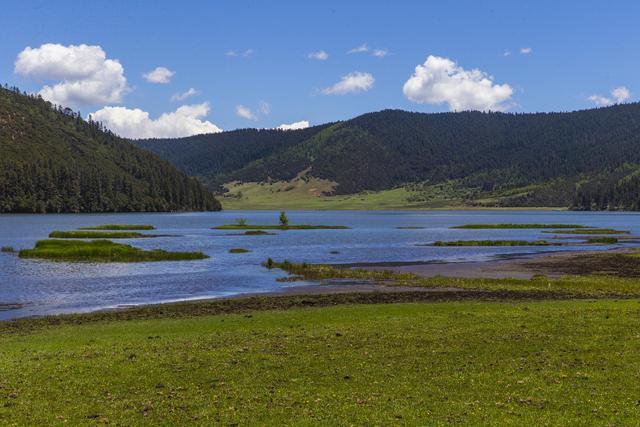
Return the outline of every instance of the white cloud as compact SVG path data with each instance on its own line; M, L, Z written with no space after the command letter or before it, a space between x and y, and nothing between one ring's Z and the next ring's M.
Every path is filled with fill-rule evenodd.
M387 56L389 52L388 51L387 49L375 49L374 51L373 49L372 55L375 57L383 57Z
M511 51L507 50L506 49L503 53L503 57L504 56L506 57L511 56Z
M612 90L611 95L615 98L618 103L622 103L628 99L630 98L631 94L628 88L624 87L623 85Z
M236 115L242 118L249 120L258 120L258 118L253 112L251 109L242 105L237 105L236 108Z
M234 50L230 50L225 53L226 56L233 57L237 57L241 56L246 58L250 56L254 53L254 49L246 49L245 51L241 52L236 51Z
M258 109L261 114L266 115L270 114L271 110L270 104L264 101L261 101L260 100Z
M524 48L520 48L520 53L523 54L529 54L533 51L531 47L522 47Z
M366 43L351 49L346 53L350 54L359 53L364 53L369 51L369 49Z
M321 61L328 60L329 56L327 52L323 50L319 50L321 51L313 52L310 53L306 56L310 59L313 59Z
M171 101L182 101L189 97L198 95L199 93L198 91L193 88L189 88L187 91L180 93L175 93L175 94L171 96Z
M599 95L592 95L588 97L588 100L599 106L607 106L612 105L616 103L622 103L629 99L631 96L629 89L623 86L621 86L613 89L610 93L612 97L607 97Z
M164 113L155 120L150 118L149 113L139 109L131 109L123 107L105 107L90 115L95 121L101 121L106 127L122 137L131 138L169 138L182 137L199 134L221 132L222 130L212 123L200 119L208 114L210 109L208 103L185 105L178 108L174 112Z
M447 103L450 110L455 111L465 110L500 111L507 109L513 90L509 84L494 84L491 76L477 69L466 70L459 66L451 59L429 55L424 64L416 66L414 74L404 83L403 91L406 97L410 100L417 103L434 104Z
M310 125L309 121L303 120L304 121L300 121L288 124L282 124L275 129L286 130L295 130L308 128Z
M370 90L373 86L375 81L374 77L370 73L356 72L352 72L342 77L341 80L333 85L322 90L322 93L326 95L331 95L335 94L340 95L351 93L356 93Z
M48 43L36 48L26 47L18 56L15 62L15 73L41 80L55 80L62 81L51 86L46 85L38 92L42 97L54 103L71 107L109 103L119 103L128 89L123 67L117 60L106 59L106 54L100 46L78 45L66 45Z
M156 67L155 69L147 73L143 74L143 77L147 82L159 84L165 84L170 83L171 76L175 75L175 71L170 70L165 67Z

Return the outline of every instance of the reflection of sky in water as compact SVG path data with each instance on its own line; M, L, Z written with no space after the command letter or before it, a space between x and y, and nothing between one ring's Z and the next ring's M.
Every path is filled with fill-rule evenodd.
M277 231L271 236L245 236L233 231L211 230L212 226L235 222L236 218L243 217L250 223L276 223L278 212L231 212L214 213L57 215L0 215L0 246L12 246L17 249L32 247L36 240L45 238L53 229L72 230L79 227L110 223L148 223L158 227L153 233L173 235L149 239L117 240L146 249L160 248L175 251L203 251L212 258L203 261L107 264L59 263L35 260L22 260L11 254L0 254L0 304L24 303L24 309L0 311L0 319L26 315L88 310L122 305L224 296L241 293L275 290L293 285L274 281L284 273L265 269L259 265L269 257L277 260L288 259L294 262L341 263L394 261L479 261L506 254L585 249L584 246L542 247L441 247L415 246L437 240L474 239L510 239L533 240L553 237L541 230L451 230L449 226L470 223L526 222L545 223L572 223L629 230L635 235L640 235L640 215L628 213L451 211L419 212L314 211L289 213L291 223L339 225L352 226L352 230L315 230ZM244 254L228 254L228 249L234 247L248 248L254 252ZM426 229L398 230L396 226L422 226ZM576 240L560 240L569 244Z

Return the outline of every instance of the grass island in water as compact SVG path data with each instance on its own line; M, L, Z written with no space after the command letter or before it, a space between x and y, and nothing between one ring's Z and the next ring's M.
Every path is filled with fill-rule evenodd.
M436 241L432 244L422 245L418 246L439 246L448 247L471 246L558 246L561 244L546 241L544 240L529 241L519 240L458 240L454 241Z
M150 238L157 237L157 235L145 234L129 231L54 231L49 234L49 238L66 239L118 239L141 238Z
M83 230L116 230L114 231L121 230L125 230L123 231L132 230L153 230L156 228L152 225L138 224L105 224L96 226L88 227L82 227L78 229Z
M525 224L501 223L499 224L467 224L449 227L452 229L588 229L593 228L588 226L573 224L536 224L538 223Z
M116 243L106 240L83 241L69 240L39 240L33 249L26 249L19 252L20 258L33 258L57 261L88 262L135 262L168 261L197 260L208 258L203 252L170 252L158 249L150 250L145 250L124 244Z

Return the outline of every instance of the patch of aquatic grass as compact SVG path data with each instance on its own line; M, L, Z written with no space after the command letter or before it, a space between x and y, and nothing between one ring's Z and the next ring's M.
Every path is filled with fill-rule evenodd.
M244 232L244 235L252 236L263 235L275 235L275 233L271 233L261 230L252 230Z
M26 249L19 252L20 258L34 258L51 260L55 261L120 262L174 261L207 259L209 257L201 252L170 252L158 249L152 250L144 250L128 245L113 242L106 240L83 241L71 240L39 240L33 249Z
M5 253L14 253L15 251L13 247L9 246L3 246L0 248L0 252Z
M558 230L544 231L545 233L564 234L574 234L589 235L593 235L604 234L602 235L611 234L629 234L629 231L611 229L609 228L587 228L589 229L569 230Z
M227 252L234 254L246 253L251 252L250 250L242 248L232 248Z
M54 231L49 234L49 238L66 239L117 239L140 238L148 238L157 237L156 235L137 233L139 232L121 231Z
M410 273L404 273L387 270L373 270L342 268L319 264L293 264L286 260L280 263L271 261L271 268L280 268L288 273L309 280L351 279L358 280L369 280L387 285L414 286L433 288L453 288L501 291L534 291L598 296L609 295L640 295L640 279L599 275L569 276L556 279L551 279L541 275L537 275L530 279L516 279L506 278L502 279L480 278L455 278L440 276L426 278ZM269 267L268 261L265 266Z
M343 226L312 225L256 225L229 224L213 227L213 229L222 230L303 230L326 229L348 229L351 227Z
M588 238L586 242L592 244L615 244L619 242L618 238L612 237L591 237L593 238Z
M88 227L84 227L78 228L81 230L126 230L153 230L156 228L152 225L130 224L106 224L102 225Z
M504 425L637 425L637 370L640 345L638 338L638 301L455 302L332 306L181 318L101 322L76 325L69 324L15 334L0 334L0 419L4 425L80 425L106 423L113 425L285 425L308 424L331 425L425 425ZM126 316L126 312L96 314L96 316ZM198 307L209 303L190 303L180 307ZM173 310L159 306L158 312Z
M530 241L518 240L458 240L454 241L436 241L432 244L426 245L418 245L421 246L449 246L453 247L464 246L557 246L561 244L557 243L554 243L543 240Z
M536 224L538 223L526 224L501 223L499 224L468 224L449 227L453 229L550 229L548 228L557 229L580 229L591 228L591 227L582 225L572 224Z

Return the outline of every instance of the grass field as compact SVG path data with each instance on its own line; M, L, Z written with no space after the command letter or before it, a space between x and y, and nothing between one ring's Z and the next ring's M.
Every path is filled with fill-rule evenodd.
M144 250L128 245L113 242L106 240L81 241L73 240L39 240L33 249L26 249L19 252L20 258L32 258L56 261L85 262L138 262L195 260L209 257L201 252L170 252L158 249L152 250Z
M637 422L640 361L640 342L637 335L639 300L597 301L452 302L375 305L349 305L156 320L105 321L30 328L30 320L0 334L0 425L71 425L105 423L120 425L415 425L436 424L487 425L631 425Z
M348 195L328 195L336 189L336 183L326 180L305 176L288 181L232 183L224 184L228 192L218 196L225 210L241 209L328 210L334 209L355 210L359 209L374 210L415 209L496 209L496 206L505 206L500 201L505 197L509 197L521 190L524 194L533 189L528 187L493 193L486 193L482 198L472 200L468 198L473 191L467 188L462 188L460 183L454 182L429 185L425 184L410 184L406 186L382 191L369 191ZM504 210L534 209L553 210L566 209L561 207L527 208L510 208L500 207Z
M335 183L315 178L311 178L307 180L296 180L292 182L256 183L237 183L225 185L229 192L220 198L223 208L228 210L241 209L283 209L287 210L302 209L328 210L333 209L400 209L464 207L463 203L458 200L440 198L430 201L412 202L408 200L417 193L405 188L399 188L376 192L368 192L351 195L334 195L326 196L322 193L333 191Z

